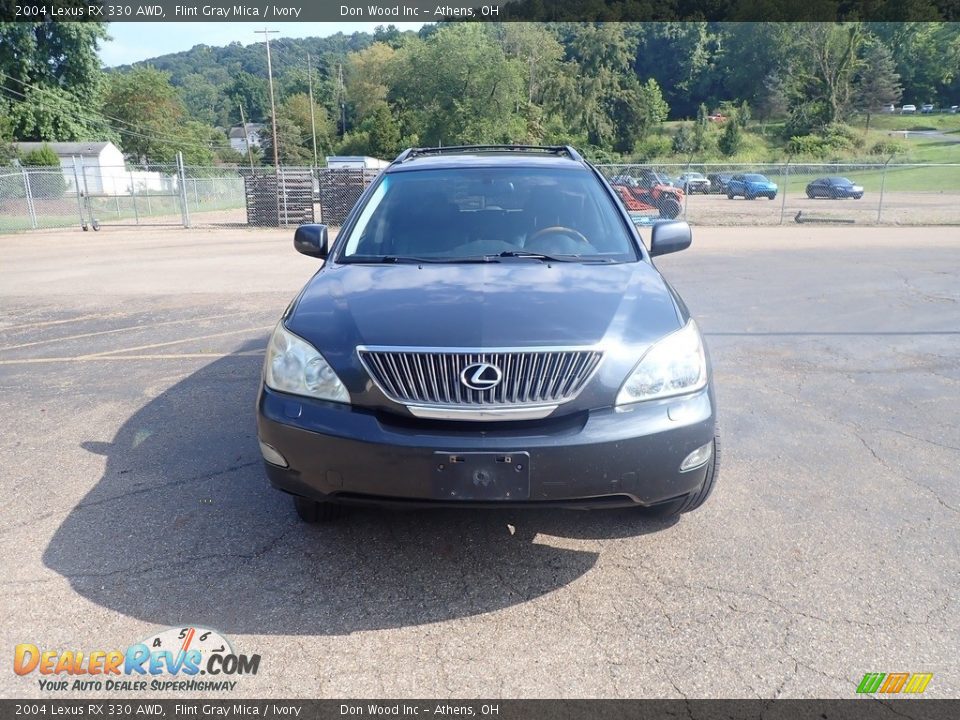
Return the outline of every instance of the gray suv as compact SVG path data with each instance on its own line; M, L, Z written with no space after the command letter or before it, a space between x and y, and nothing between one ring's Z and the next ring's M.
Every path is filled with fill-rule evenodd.
M687 223L667 221L653 225L649 250L604 177L571 147L482 146L406 150L366 189L333 242L325 225L303 225L294 234L297 251L326 261L289 306L269 339L257 405L258 435L269 479L275 487L292 495L298 515L307 522L333 518L345 504L478 507L559 506L579 508L636 506L648 515L667 516L699 508L713 490L720 460L710 362L701 334L680 297L657 271L651 257L688 248L692 237Z

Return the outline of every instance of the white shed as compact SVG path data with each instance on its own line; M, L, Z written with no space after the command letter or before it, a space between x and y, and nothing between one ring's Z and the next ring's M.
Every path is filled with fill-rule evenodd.
M371 169L380 170L389 166L390 162L367 156L327 156L325 159L328 168L335 169Z
M91 194L126 194L129 183L125 178L125 164L122 152L111 142L15 142L21 156L47 145L55 152L59 159L69 192L76 192L76 179L80 181L81 189Z

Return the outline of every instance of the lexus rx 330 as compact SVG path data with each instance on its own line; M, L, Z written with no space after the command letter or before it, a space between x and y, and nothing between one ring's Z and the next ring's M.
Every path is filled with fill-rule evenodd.
M330 519L343 504L482 507L559 506L579 508L635 506L661 516L694 510L708 498L716 482L719 460L715 400L707 349L686 305L653 265L651 257L688 248L692 238L687 223L664 221L653 226L648 250L626 211L601 174L570 147L488 146L406 150L364 191L334 240L325 225L303 225L295 232L295 249L325 262L284 312L268 343L257 407L258 435L268 477L275 487L292 495L297 513L306 521Z

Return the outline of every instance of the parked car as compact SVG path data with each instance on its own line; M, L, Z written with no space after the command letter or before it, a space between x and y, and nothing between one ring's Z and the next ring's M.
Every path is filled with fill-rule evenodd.
M864 188L843 177L825 177L813 181L806 186L806 196L811 199L821 197L835 199L849 198L862 199L864 192Z
M716 483L719 461L715 401L708 355L695 321L650 259L689 247L692 235L686 222L666 221L653 225L648 251L630 217L600 173L570 147L409 148L374 180L350 213L332 244L325 225L301 225L293 244L299 252L325 261L284 313L268 343L257 403L257 432L268 477L274 486L292 495L296 511L305 522L333 518L340 504L361 503L400 506L521 507L542 504L580 508L632 506L668 516L702 506Z
M726 192L728 183L733 176L733 173L722 172L718 173L711 173L707 175L710 185L711 192L722 194Z
M904 104L901 109L901 114L913 114L917 112L916 106L912 104Z
M720 113L716 113L708 115L708 120L712 122L721 123L727 121L728 117Z
M673 182L652 168L631 169L632 174L624 174L612 177L610 182L629 212L647 212L656 210L661 218L670 219L676 218L682 210L683 191L673 186Z
M701 173L697 172L688 172L680 175L675 184L688 194L698 193L709 194L711 187L711 181Z
M886 104L885 106L884 104L882 111L885 113L894 113L896 109L894 104Z
M778 186L763 175L755 173L733 175L727 186L726 192L729 199L733 199L737 196L741 196L748 200L752 200L758 197L767 197L770 201L776 197Z
M952 105L949 110L950 114L954 114L958 113L958 109L960 109L960 106L956 105Z
M934 111L934 105L929 103L922 105L920 111L923 114L932 114Z

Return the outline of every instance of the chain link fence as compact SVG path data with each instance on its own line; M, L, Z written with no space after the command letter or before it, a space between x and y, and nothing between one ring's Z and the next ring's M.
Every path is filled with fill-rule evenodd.
M64 160L61 167L0 167L0 233L48 228L163 225L189 227L278 227L316 221L339 227L362 192L377 175L377 170L285 167L278 173L268 166L200 167L179 164L103 167L78 158ZM691 162L685 164L599 165L638 222L673 216L701 225L776 225L795 222L846 224L960 225L960 165L873 163L843 164L708 164ZM774 199L727 198L727 184L734 175L760 173L778 186ZM861 199L809 198L808 184L823 177L846 177L864 189ZM689 174L696 173L711 181L705 193Z
M162 225L190 227L286 227L308 222L322 222L340 226L360 195L378 174L376 170L299 167L283 167L278 174L272 167L184 166L180 164L155 164L144 166L105 167L78 160L65 160L61 167L0 167L0 233L52 228L100 229L105 226L139 226Z
M632 215L640 222L673 215L699 225L778 225L791 222L843 224L926 225L960 225L960 164L826 163L736 164L710 164L690 162L686 164L600 165L599 169L611 182ZM762 195L755 199L728 196L728 184L735 175L761 174L778 186L773 200ZM810 185L821 178L845 178L864 189L859 199L836 196ZM705 187L697 175L710 181ZM669 185L682 192L671 192Z

